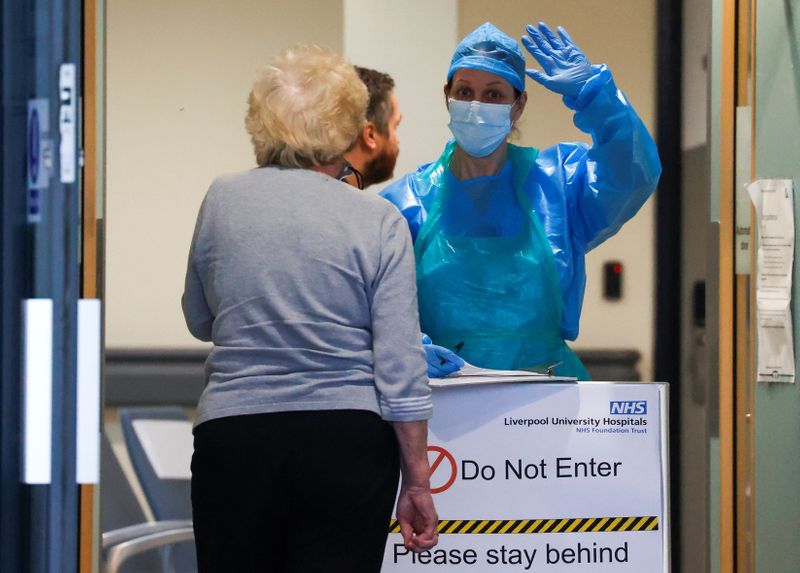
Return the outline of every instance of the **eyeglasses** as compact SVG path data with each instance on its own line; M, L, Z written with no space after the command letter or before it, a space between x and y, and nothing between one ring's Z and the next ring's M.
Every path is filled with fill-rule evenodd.
M338 177L338 180L343 181L351 175L355 175L357 187L362 190L364 189L363 182L363 177L360 171L356 169L345 159L344 165Z

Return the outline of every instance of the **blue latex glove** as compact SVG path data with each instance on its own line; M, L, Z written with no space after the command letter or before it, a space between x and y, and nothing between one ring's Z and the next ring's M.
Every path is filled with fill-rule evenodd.
M422 344L425 351L427 364L427 373L429 378L441 378L459 370L464 366L465 362L462 358L447 348L433 344L431 339L428 335L422 334Z
M584 85L596 72L582 51L574 43L564 28L558 27L558 36L545 24L540 22L537 28L531 25L526 26L527 36L522 36L522 43L540 65L545 73L535 69L527 69L526 74L546 88L569 99L573 99L577 97Z

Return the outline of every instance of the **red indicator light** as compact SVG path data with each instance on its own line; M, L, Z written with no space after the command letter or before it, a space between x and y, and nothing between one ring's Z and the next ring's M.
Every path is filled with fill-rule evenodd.
M622 295L623 265L620 261L612 261L606 262L603 266L603 295L606 300L613 301L619 301Z

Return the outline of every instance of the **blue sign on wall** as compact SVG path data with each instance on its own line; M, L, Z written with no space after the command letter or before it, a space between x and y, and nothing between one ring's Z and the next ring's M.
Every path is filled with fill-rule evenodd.
M52 147L49 132L50 117L49 112L49 100L45 98L30 99L28 103L27 155L28 159L27 166L27 219L29 223L37 223L41 221L42 199L43 192L48 188L50 181L50 173L52 166Z

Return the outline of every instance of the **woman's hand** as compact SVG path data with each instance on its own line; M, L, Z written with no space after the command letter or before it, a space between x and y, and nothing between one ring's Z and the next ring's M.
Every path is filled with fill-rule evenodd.
M404 480L398 499L396 515L405 547L411 551L418 552L429 550L438 543L438 516L435 509L429 486L406 485Z
M408 422L393 422L400 450L402 476L400 493L398 497L396 515L405 547L414 552L429 550L438 543L438 518L430 489L430 469L427 454L427 420Z
M543 72L535 69L527 69L526 74L540 84L552 91L567 98L576 98L585 84L596 72L582 51L574 43L564 28L558 27L558 36L545 24L540 22L537 28L529 24L526 28L527 36L522 36L522 42L525 47L542 67Z

